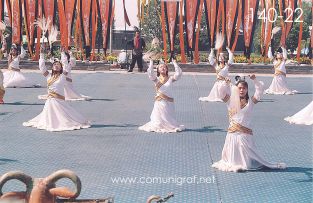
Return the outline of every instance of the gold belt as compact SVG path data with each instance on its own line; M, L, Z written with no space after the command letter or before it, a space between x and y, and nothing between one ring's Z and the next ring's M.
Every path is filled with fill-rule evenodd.
M226 78L222 76L218 75L217 76L217 80L221 80L226 81Z
M11 67L9 67L9 70L16 71L16 72L20 72L20 69L15 68Z
M274 75L278 76L279 75L284 75L286 78L286 73L283 72L278 70L275 70L275 71Z
M158 92L158 94L159 95L155 96L155 99L156 101L165 100L169 102L174 102L174 99L170 97L169 97L166 95L162 93Z
M58 99L65 100L65 97L64 96L52 91L50 91L48 95L48 97L57 98Z
M231 122L231 126L228 129L228 131L229 133L240 132L251 135L253 135L253 131L250 129L244 126L243 126L240 124L233 122Z

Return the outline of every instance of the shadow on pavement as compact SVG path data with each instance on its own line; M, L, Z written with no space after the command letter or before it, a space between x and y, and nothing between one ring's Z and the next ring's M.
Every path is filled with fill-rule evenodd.
M267 172L284 173L301 173L308 177L307 178L307 179L300 180L296 180L296 182L312 182L313 180L312 174L313 172L313 168L303 167L288 167L287 165L287 168L283 170L275 169L264 168L264 169L252 171L250 172Z
M89 100L92 101L115 101L115 99L98 99L94 98L96 99L93 98ZM88 101L88 100L87 99L87 101Z
M227 132L223 129L218 128L214 128L214 126L205 126L205 127L197 129L186 129L182 132L193 132L208 133L221 132L225 132L225 133Z
M99 124L94 124L96 125L91 125L91 128L111 128L109 127L113 128L111 127L115 128L114 127L118 128L131 127L139 127L138 125L130 124L112 125L114 124L109 125Z
M17 102L13 102L11 103L5 103L5 105L44 105L44 103L31 103Z
M313 94L313 92L300 92L296 94L304 95L308 95Z
M8 159L2 158L0 158L0 165L2 165L6 164L10 162L17 162L17 160Z
M258 102L275 102L275 100L273 99L262 99Z

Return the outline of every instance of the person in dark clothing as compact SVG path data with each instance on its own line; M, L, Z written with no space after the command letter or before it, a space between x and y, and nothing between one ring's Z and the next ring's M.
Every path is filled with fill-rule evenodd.
M138 72L142 72L143 70L142 58L143 56L143 51L146 45L144 39L140 36L140 32L138 31L136 31L134 39L130 41L128 41L128 44L132 46L133 50L132 51L132 61L129 69L128 72L132 72L134 67L137 61L138 71Z

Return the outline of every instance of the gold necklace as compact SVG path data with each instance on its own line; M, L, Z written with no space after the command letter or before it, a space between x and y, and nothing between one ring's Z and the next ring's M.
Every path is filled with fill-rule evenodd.
M240 104L242 110L247 104L248 103L246 99L240 99Z

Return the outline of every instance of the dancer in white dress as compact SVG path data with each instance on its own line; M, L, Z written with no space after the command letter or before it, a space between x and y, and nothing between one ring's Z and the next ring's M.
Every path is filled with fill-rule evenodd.
M3 74L1 70L0 71L0 104L4 104L4 102L3 97L4 99L5 90L3 84Z
M29 79L22 74L21 71L19 63L20 63L20 59L24 57L26 53L22 45L21 48L21 53L19 56L17 46L13 44L9 55L8 56L8 69L7 71L3 73L4 77L4 87L6 88L17 87L39 87L41 86L37 84L33 84L30 79Z
M236 86L231 84L231 95L226 94L226 90L223 91L225 96L224 100L227 104L229 115L229 121L230 123L222 153L222 159L211 166L223 171L229 171L234 172L259 169L263 167L266 167L274 169L281 169L286 168L286 164L282 163L270 163L266 161L259 155L254 142L252 129L250 129L250 125L252 113L254 106L260 99L261 94L263 94L263 83L256 80L255 75L249 77L254 81L256 92L252 98L249 97L248 92L248 83L241 78L236 77L237 81Z
M229 91L229 85L226 81L228 77L229 69L229 68L233 63L233 54L229 48L227 46L227 50L229 54L229 58L228 62L226 62L225 57L223 53L220 54L218 58L218 63L214 57L214 50L212 47L209 57L209 61L210 65L214 67L217 75L217 78L212 89L207 97L200 97L199 99L200 101L211 102L222 102L221 89L222 89L226 86Z
M1 54L0 58L1 57L0 59L7 58L7 45L6 38L7 36L3 34L2 34L1 38L2 38L1 42L2 46L0 50L0 56Z
M67 52L63 51L61 54L61 61L63 61L67 60L68 62L68 66L67 70L62 73L65 75L66 75L66 79L64 92L65 100L71 101L90 100L91 98L91 97L80 94L74 89L73 85L73 81L71 75L71 69L76 66L76 60L74 56L73 57L72 52ZM48 95L40 95L39 94L38 99L47 99Z
M59 61L53 62L52 73L49 73L45 65L44 55L40 53L39 66L40 70L47 79L48 94L48 98L46 102L42 112L37 116L29 121L22 124L25 126L34 127L39 129L43 129L49 131L59 131L72 130L90 127L90 122L86 119L65 101L64 92L64 88L66 81L66 77L63 73L63 66L65 71L67 71L68 64L67 60L62 61L62 63Z
M265 94L276 94L283 95L281 94L291 95L297 93L297 91L295 90L290 90L287 85L286 78L286 70L285 66L287 58L287 52L285 48L281 46L282 52L282 54L279 50L276 55L276 59L274 60L272 53L271 47L269 47L268 53L268 57L273 61L274 69L275 70L274 77L270 86L266 91L265 89Z
M173 62L175 69L175 74L172 76L168 76L168 68L166 64L162 64L158 65L157 70L159 78L156 76L153 69L153 62L154 61L150 60L150 64L147 71L148 73L149 79L153 81L155 85L156 91L155 101L153 110L150 117L151 121L142 126L139 127L139 130L141 130L149 132L153 132L168 133L181 131L184 129L184 125L179 125L175 117L175 111L173 95L173 83L178 80L179 80L183 72L174 59Z
M309 125L313 125L313 100L311 103L301 110L292 116L291 117L287 117L283 120L285 120L292 124Z

